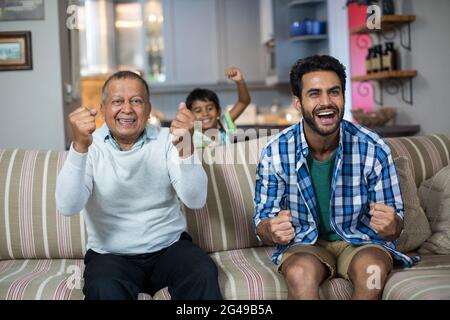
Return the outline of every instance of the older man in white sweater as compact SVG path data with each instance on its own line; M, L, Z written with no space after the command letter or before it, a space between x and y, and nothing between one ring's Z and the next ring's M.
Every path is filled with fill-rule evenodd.
M113 74L104 84L101 110L106 123L96 131L95 124L96 111L80 107L68 116L74 137L67 160L57 179L56 200L58 209L65 215L75 214L81 211L87 224L88 240L84 274L85 282L83 290L86 299L136 299L139 292L153 293L167 286L173 299L221 299L217 276L217 268L208 255L191 242L190 236L185 232L186 222L180 206L180 201L190 208L201 208L206 200L207 178L191 144L186 144L192 136L195 117L182 103L170 129L151 126L147 122L151 109L148 85L141 77L131 72L126 71Z

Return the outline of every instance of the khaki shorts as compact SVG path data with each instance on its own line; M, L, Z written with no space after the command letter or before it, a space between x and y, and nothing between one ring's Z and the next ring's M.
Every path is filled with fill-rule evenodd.
M349 266L354 256L360 251L366 248L374 247L382 250L388 255L392 266L393 264L393 260L391 254L386 249L379 245L375 244L369 244L358 246L354 246L344 241L339 240L337 241L332 241L318 240L315 245L303 245L301 244L291 247L284 252L278 270L281 274L281 267L284 261L285 261L292 255L296 253L308 253L313 255L321 261L329 269L330 273L329 280L337 275L345 279L349 280L348 271Z

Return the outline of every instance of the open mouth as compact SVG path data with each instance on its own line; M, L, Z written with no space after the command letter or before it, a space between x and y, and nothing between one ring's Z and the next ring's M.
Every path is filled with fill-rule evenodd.
M336 110L332 109L325 109L327 110L322 110L318 112L315 113L315 117L318 123L325 126L334 124L337 120L337 116L338 114Z
M131 127L135 124L136 120L134 119L120 119L120 118L116 120L118 124L122 127L127 128Z
M201 120L203 125L206 125L212 123L212 119L208 118L207 119L203 119Z

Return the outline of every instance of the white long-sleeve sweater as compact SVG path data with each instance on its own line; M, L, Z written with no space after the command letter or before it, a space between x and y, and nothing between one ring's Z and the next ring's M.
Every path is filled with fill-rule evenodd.
M207 177L196 155L181 160L171 141L169 129L152 127L152 138L138 150L122 151L117 150L96 131L93 135L93 143L86 154L80 154L71 147L66 161L57 179L56 192L56 202L58 210L65 215L71 215L82 211L87 227L88 238L87 247L99 253L138 254L154 252L169 246L178 240L180 235L186 228L186 220L181 210L179 198L189 208L200 208L205 204L207 189Z

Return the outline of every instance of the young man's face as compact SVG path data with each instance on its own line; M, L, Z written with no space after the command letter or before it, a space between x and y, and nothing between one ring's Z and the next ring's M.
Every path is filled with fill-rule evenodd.
M337 132L344 115L344 95L339 77L335 72L327 71L315 71L303 75L302 80L302 85L301 100L295 99L295 105L298 110L302 112L305 122L313 131L322 136L327 136Z
M107 125L114 137L119 143L123 142L126 143L135 142L143 132L149 118L151 107L144 85L138 80L134 79L119 79L111 81L108 85L106 98L102 105L102 111Z
M191 109L197 121L202 121L202 131L206 131L206 130L219 127L217 120L220 115L220 113L213 101L207 100L206 101L200 100L196 100L192 103L192 107Z

